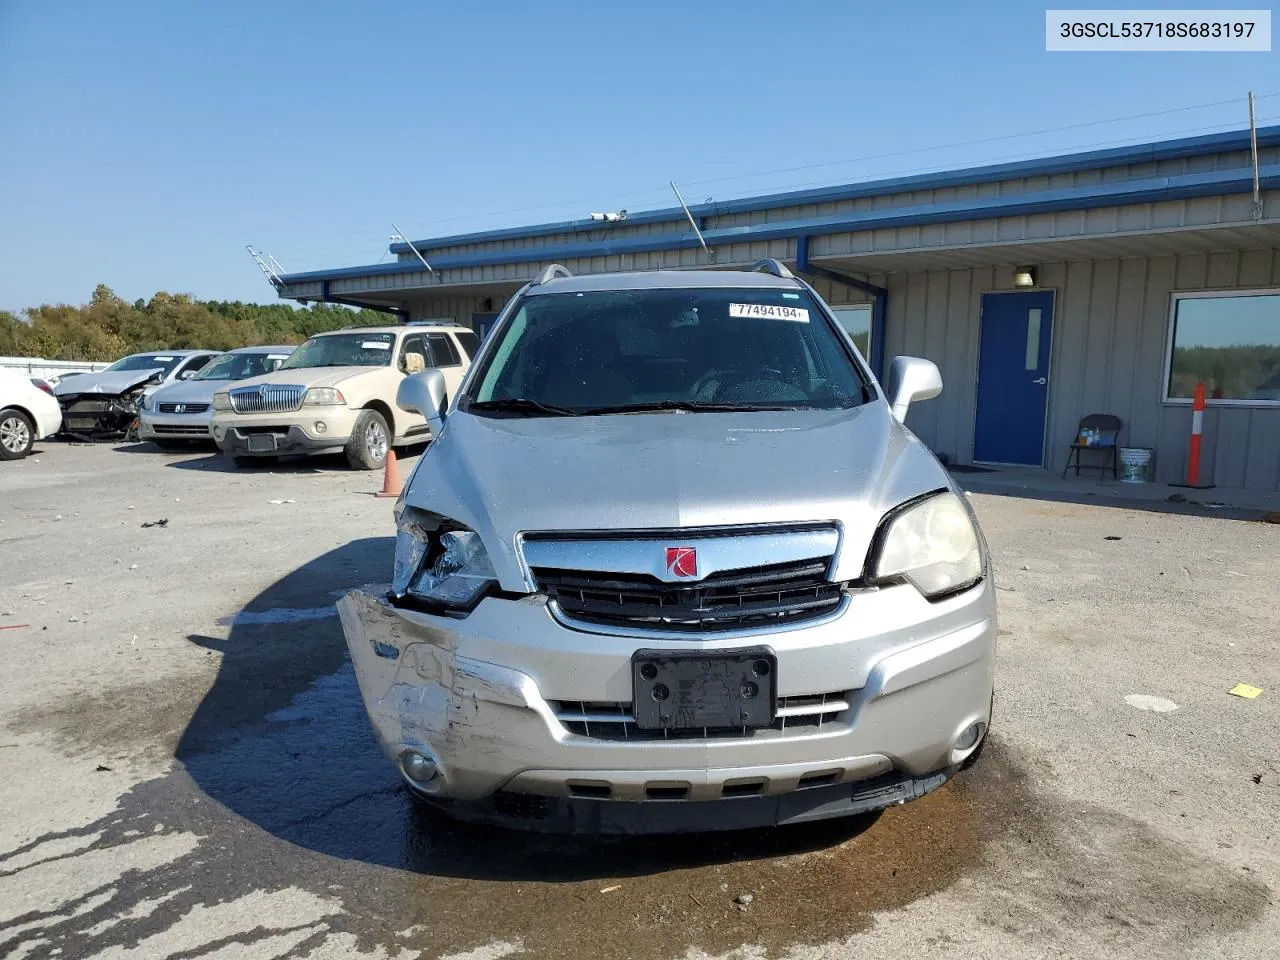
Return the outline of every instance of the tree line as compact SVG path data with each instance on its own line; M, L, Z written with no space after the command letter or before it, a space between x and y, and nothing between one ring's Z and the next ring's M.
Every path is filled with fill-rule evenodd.
M158 292L148 300L125 301L102 283L95 288L90 303L79 306L63 304L37 306L22 311L22 316L0 310L0 355L76 361L112 361L130 353L170 349L199 348L225 350L243 346L265 344L295 344L316 333L345 327L382 325L395 321L389 314L371 310L358 310L335 304L312 304L301 309L285 303L264 305L237 301L198 300L188 295Z

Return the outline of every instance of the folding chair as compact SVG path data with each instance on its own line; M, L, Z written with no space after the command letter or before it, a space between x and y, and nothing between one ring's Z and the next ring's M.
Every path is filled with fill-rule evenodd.
M1118 437L1121 427L1121 419L1113 415L1105 414L1090 414L1080 420L1062 476L1065 477L1074 462L1076 475L1080 475L1081 465L1081 455L1083 451L1096 451L1103 455L1103 460L1094 467L1100 470L1099 480L1105 478L1106 471L1109 466L1114 478L1118 478ZM1086 435L1091 436L1091 442L1085 443Z

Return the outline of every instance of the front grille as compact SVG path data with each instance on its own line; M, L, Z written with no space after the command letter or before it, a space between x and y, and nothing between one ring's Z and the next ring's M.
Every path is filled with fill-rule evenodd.
M209 408L209 404L205 403L179 403L163 402L158 404L157 408L159 413L168 414L195 414L207 412Z
M567 617L592 623L694 632L779 624L814 619L836 610L841 600L843 585L827 580L829 557L717 573L693 584L666 583L651 575L576 571L540 568L531 570L539 586Z
M209 437L209 428L204 426L185 425L153 424L151 428L156 434Z
M306 390L305 386L284 384L263 384L263 385L234 388L228 392L233 410L238 413L270 413L293 412L299 409Z
M764 728L744 729L740 727L669 730L641 730L636 727L630 703L573 701L550 701L550 705L558 721L572 734L599 740L618 741L633 741L743 738L756 739L798 736L814 733L841 722L841 715L850 709L852 691L778 698L776 717L772 725Z
M112 400L84 399L76 398L68 403L64 403L63 407L65 412L81 414L108 412L112 408Z

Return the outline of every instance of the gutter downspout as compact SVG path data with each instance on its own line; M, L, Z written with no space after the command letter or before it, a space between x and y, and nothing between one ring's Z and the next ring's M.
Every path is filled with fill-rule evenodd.
M399 317L402 322L408 323L410 319L410 312L406 309L359 301L351 298L330 295L330 281L324 280L322 284L322 290L321 301L327 303L333 303L382 312L389 313ZM306 301L299 299L300 304Z
M844 285L871 295L872 301L870 366L878 380L883 380L884 370L884 344L887 321L887 289L860 279L811 263L808 256L809 236L801 235L796 238L796 268L798 272Z

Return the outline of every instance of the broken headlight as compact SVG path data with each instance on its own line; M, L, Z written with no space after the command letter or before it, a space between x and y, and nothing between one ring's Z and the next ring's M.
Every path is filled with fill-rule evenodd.
M900 510L888 520L879 539L878 555L874 557L873 574L875 581L902 579L912 583L926 598L935 599L971 586L981 579L984 566L981 544L973 521L965 505L953 493L942 493L912 504Z
M411 599L449 610L470 610L489 588L496 583L496 575L478 534L457 524L400 503L397 507L397 534L391 593L395 600Z

